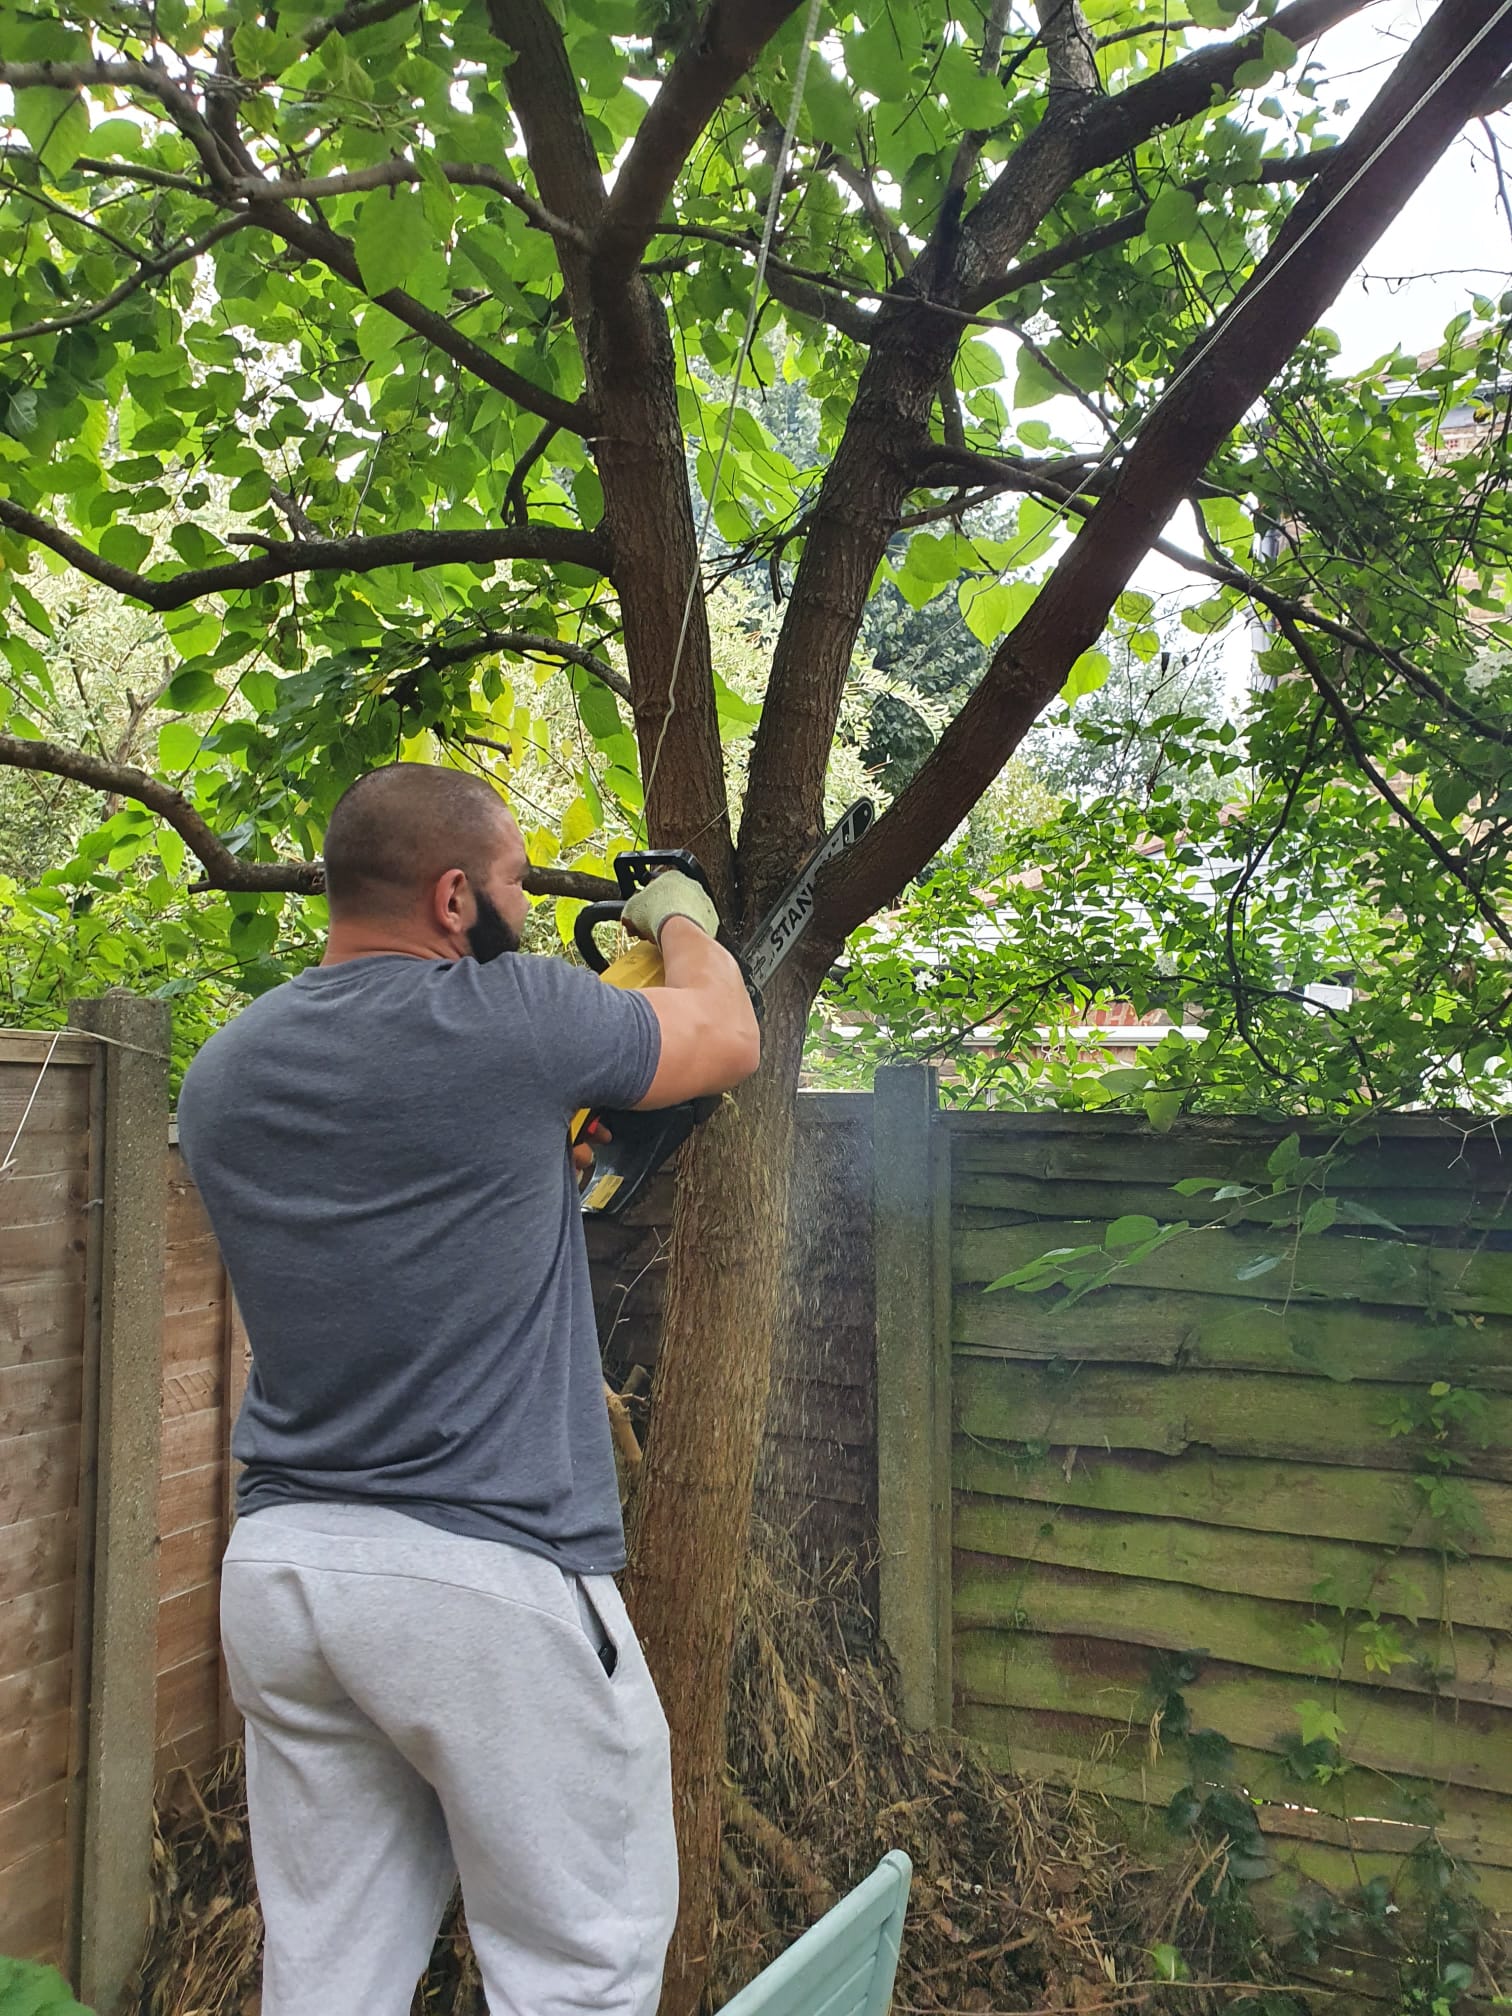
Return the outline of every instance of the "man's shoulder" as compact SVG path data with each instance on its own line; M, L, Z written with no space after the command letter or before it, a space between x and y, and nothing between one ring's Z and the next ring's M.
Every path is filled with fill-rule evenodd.
M598 978L585 967L549 953L522 953L497 959L480 969L484 977L500 987L514 990L528 1007L541 1004L569 1007L575 1001L594 998L590 990L597 986Z
M191 1098L250 1048L266 1040L286 1021L297 991L291 982L284 982L248 1003L207 1038L187 1067L180 1096L181 1106L186 1092Z

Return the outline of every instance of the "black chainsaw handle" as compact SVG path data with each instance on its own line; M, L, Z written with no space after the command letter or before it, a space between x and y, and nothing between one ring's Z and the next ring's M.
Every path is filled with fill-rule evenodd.
M587 966L596 973L603 973L610 962L597 946L593 933L602 924L619 922L626 902L658 874L672 869L691 878L713 897L705 870L688 850L643 850L624 852L616 858L615 868L621 894L616 898L590 903L579 912L574 925L574 945Z
M592 971L602 974L611 962L595 942L594 931L602 924L619 922L624 907L625 897L586 904L579 912L574 924L574 944L580 956Z

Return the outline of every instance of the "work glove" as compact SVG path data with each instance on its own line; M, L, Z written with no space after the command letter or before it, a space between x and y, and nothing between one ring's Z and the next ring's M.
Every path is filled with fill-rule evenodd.
M625 903L621 920L626 929L658 945L667 920L675 916L687 918L712 938L718 936L719 916L713 900L697 882L678 871L669 869L660 873Z

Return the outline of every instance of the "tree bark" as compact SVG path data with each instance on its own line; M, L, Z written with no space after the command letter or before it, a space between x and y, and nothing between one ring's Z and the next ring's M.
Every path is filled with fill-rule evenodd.
M627 1601L670 1721L682 1892L680 1916L669 1959L660 2016L695 2016L708 1970L721 1840L726 1706L740 1563L745 1550L778 1313L796 1091L808 1010L818 979L788 974L767 1007L762 1070L687 1144L678 1174L665 1323L637 1497Z

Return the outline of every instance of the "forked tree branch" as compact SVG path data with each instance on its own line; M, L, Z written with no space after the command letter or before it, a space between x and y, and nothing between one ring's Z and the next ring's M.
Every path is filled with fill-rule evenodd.
M268 180L244 177L234 185L234 195L251 202L308 201L422 182L424 174L414 162L397 157L367 168L302 179ZM484 188L505 198L537 229L584 250L587 239L577 227L556 216L517 182L489 165L449 161L436 163L436 170L453 186Z
M321 263L486 384L521 407L564 430L581 435L591 431L593 415L585 403L568 401L534 384L453 327L447 319L399 288L372 294L363 279L352 244L324 226L301 217L283 204L259 199L251 205L252 212L277 237Z
M1108 222L1066 237L1013 264L1002 277L1002 292L1005 297L1039 283L1088 257L1130 241L1145 231L1151 205L1141 202ZM1331 144L1304 155L1265 160L1237 186L1290 184L1308 182L1323 172L1336 148ZM1200 198L1210 184L1211 177L1195 177L1173 185L1184 192Z
M235 855L182 793L134 766L114 763L63 745L0 735L0 766L68 779L112 796L130 799L158 815L184 842L205 870L202 888L239 893L289 893L308 896L323 894L324 876L320 861L256 862ZM527 894L598 901L619 895L615 881L567 870L531 867L523 878Z
M1082 176L1125 155L1168 126L1196 117L1211 105L1214 92L1228 93L1238 68L1261 55L1266 34L1273 32L1301 44L1361 10L1369 0L1292 0L1264 24L1233 39L1190 54L1114 96L1073 97L1049 115L1020 144L1000 174L966 216L960 231L961 257L940 241L940 229L921 263L925 281L933 282L932 266L948 257L958 274L957 304L977 308L1002 295L1007 267L1058 198Z
M332 33L353 34L366 27L385 22L417 4L417 0L351 0L351 4L328 16L320 17L305 30L302 38L306 47L312 50L319 47Z
M1488 22L1482 0L1445 0L1292 215L1240 294L1187 356L1104 495L1022 619L1002 642L987 672L898 799L865 839L820 885L818 923L827 942L836 943L867 916L891 901L951 835L1060 687L1075 660L1098 639L1116 599L1218 447L1316 321L1469 117L1490 84L1512 64L1512 7Z
M628 703L632 697L628 679L605 660L590 650L571 641L540 633L516 630L485 630L472 640L434 648L426 653L424 664L437 669L495 652L501 652L528 657L550 657L577 666Z
M65 331L97 321L149 283L172 273L179 266L197 259L215 245L253 221L243 214L224 218L196 238L158 256L142 259L137 269L107 294L88 304L26 325L0 328L0 345L22 342Z
M737 82L798 6L801 0L711 0L691 40L675 61L646 111L599 219L592 259L592 280L602 299L613 295L629 281L658 225L678 175L702 133Z
M1466 863L1411 809L1369 754L1355 718L1295 620L1290 615L1277 614L1277 624L1334 721L1356 765L1379 796L1471 899L1477 914L1502 944L1512 951L1512 930L1472 875Z
M18 92L32 87L74 92L90 88L108 87L154 97L199 155L213 185L225 187L233 170L193 95L156 63L121 61L99 61L83 63L21 63L0 61L0 83Z
M55 552L89 578L160 613L178 609L209 594L224 594L309 572L361 572L384 566L498 563L512 559L584 566L606 574L611 559L599 534L575 527L538 525L451 531L415 530L369 536L272 542L255 558L187 571L157 580L104 559L64 529L0 497L0 525Z

